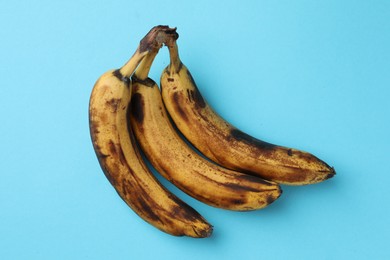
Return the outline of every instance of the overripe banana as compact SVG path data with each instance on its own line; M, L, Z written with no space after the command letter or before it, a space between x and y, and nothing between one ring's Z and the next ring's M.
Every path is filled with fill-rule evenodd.
M143 219L160 230L175 236L208 237L212 232L212 226L196 211L163 187L149 170L143 160L136 144L128 119L129 104L131 96L131 83L129 78L145 55L154 49L160 48L165 37L174 37L176 31L165 26L156 26L141 41L137 50L131 58L122 68L106 72L99 78L94 86L90 99L89 110L89 120L91 137L95 151L102 169L106 176L121 198Z
M225 209L243 211L258 209L265 207L277 199L281 194L281 188L275 183L266 181L260 178L241 173L223 168L203 158L187 145L181 138L172 125L162 102L161 94L158 87L154 81L148 77L149 69L158 50L149 53L141 63L132 77L133 85L130 119L136 138L146 156L159 173L187 194L209 205Z
M172 41L169 45L170 63L163 72L161 78L161 88L163 101L168 112L180 132L204 155L215 162L225 167L244 172L283 184L296 185L301 185L317 183L333 177L335 173L335 169L310 153L265 142L255 138L241 131L226 121L215 112L203 97L196 85L194 80L186 66L180 60L176 41Z

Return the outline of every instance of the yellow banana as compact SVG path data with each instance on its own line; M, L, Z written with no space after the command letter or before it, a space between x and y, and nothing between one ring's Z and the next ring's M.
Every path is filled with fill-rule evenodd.
M163 187L149 170L144 162L136 145L132 131L127 119L132 86L129 78L139 63L151 49L160 48L166 35L174 35L175 31L165 26L157 26L150 31L141 42L136 52L122 68L106 72L99 78L94 86L90 99L89 110L89 120L91 137L95 151L102 169L106 176L121 198L144 220L159 229L169 234L177 236L204 237L210 236L212 232L212 226L197 212Z
M150 52L141 63L132 77L133 85L130 119L136 138L146 156L154 167L167 179L187 194L211 206L232 210L245 211L263 208L277 199L281 194L281 188L275 183L266 181L259 178L223 168L203 158L187 145L181 138L172 125L162 102L161 94L158 87L154 81L148 77L149 69L158 50Z
M241 131L226 121L216 113L202 96L186 66L180 60L176 40L168 44L171 62L163 72L161 76L161 88L163 100L167 110L173 121L182 134L202 153L211 160L227 168L244 172L283 184L300 185L318 183L334 176L335 170L323 161L310 153L265 142L255 138Z

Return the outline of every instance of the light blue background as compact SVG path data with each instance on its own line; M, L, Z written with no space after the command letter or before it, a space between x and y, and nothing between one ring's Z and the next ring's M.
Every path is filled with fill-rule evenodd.
M390 1L166 1L1 1L0 18L0 99L1 109L0 144L1 171L0 190L0 259L390 259L390 221L389 199L390 123ZM203 214L216 227L212 238L199 240L169 236L146 224L125 205L105 178L99 166L90 141L87 116L89 96L95 80L106 70L119 67L128 59L149 29L158 23L176 26L180 35L178 42L182 59L191 71L206 99L227 120L256 137L275 143L310 151L334 166L338 172L336 177L321 184L301 187L283 187L284 193L280 199L264 210L246 213L225 211L201 204L164 182L173 191ZM150 75L158 82L161 70L170 62L165 47L156 59Z

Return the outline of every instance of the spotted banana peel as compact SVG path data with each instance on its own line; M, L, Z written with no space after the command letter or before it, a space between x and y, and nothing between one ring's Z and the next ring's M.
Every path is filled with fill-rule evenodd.
M219 165L235 170L243 172L282 184L293 185L303 185L321 182L334 176L336 171L326 163L310 153L296 149L273 144L258 139L245 133L225 120L217 114L201 94L190 72L180 59L176 40L172 40L168 45L170 56L170 63L162 73L160 82L163 100L166 108L174 123L186 139L204 155Z
M101 167L107 178L120 196L134 212L151 225L169 234L176 236L187 236L201 238L210 236L212 232L212 227L200 214L169 191L157 180L147 167L140 154L128 121L132 84L129 78L143 58L151 51L160 48L167 37L177 37L175 30L165 26L156 26L141 41L139 47L127 63L119 69L106 72L98 79L92 91L89 106L89 120L92 143Z
M130 119L136 138L146 156L159 173L187 194L211 206L230 210L245 211L264 208L276 200L281 194L281 190L278 184L221 167L199 155L181 138L171 123L163 104L158 85L148 77L149 69L158 50L150 52L141 63L132 77L133 85Z

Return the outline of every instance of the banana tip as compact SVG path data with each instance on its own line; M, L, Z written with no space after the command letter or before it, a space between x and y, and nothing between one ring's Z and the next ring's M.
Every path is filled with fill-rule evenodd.
M203 228L201 228L193 227L193 231L195 232L196 236L193 237L198 238L207 238L211 236L213 232L213 226L209 224L207 227Z
M329 179L335 176L336 175L336 171L335 171L334 167L331 167L330 171L327 175L325 179L325 180L328 179Z

